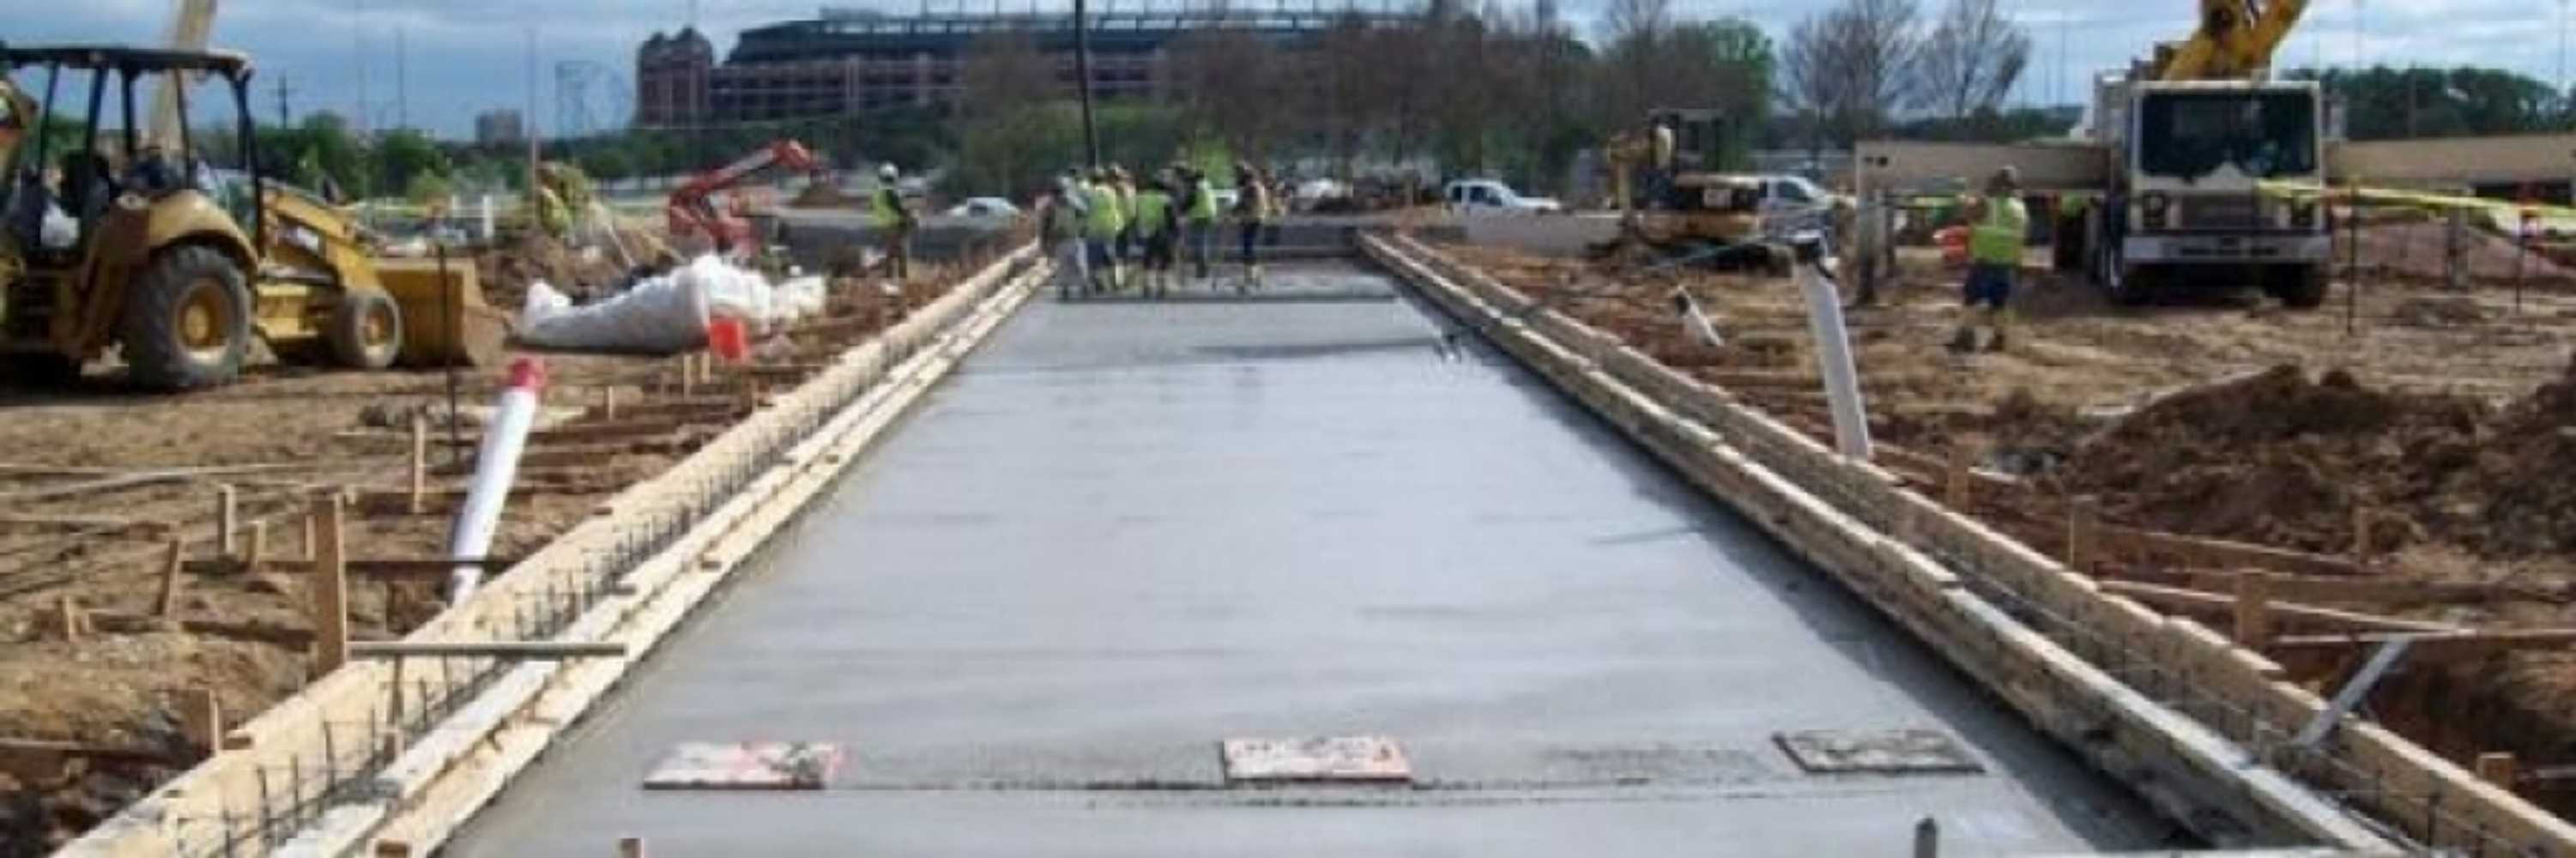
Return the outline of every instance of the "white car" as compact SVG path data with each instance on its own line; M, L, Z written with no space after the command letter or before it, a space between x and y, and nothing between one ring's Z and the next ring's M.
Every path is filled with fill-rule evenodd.
M944 212L945 216L954 218L999 219L1020 215L1020 209L1008 200L998 197L971 197L951 207Z
M1551 198L1522 196L1500 181L1481 179L1454 181L1445 186L1443 197L1451 211L1462 213L1498 213L1515 214L1558 213L1564 210L1561 203Z

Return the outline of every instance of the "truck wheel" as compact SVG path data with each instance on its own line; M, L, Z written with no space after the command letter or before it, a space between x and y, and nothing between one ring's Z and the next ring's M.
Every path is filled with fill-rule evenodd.
M135 384L156 390L177 391L225 384L237 379L252 336L250 300L243 273L232 260L211 247L187 245L166 250L156 257L129 288L120 328L124 356Z
M2291 308L2312 309L2322 304L2328 293L2330 284L2326 265L2279 266L2267 272L2266 290Z
M81 377L83 365L78 360L53 352L12 353L0 359L0 381L21 386L43 388L67 387L77 382Z
M390 366L398 358L401 346L402 322L399 307L386 292L373 289L354 289L342 292L325 333L334 358L341 366L365 370L377 370Z

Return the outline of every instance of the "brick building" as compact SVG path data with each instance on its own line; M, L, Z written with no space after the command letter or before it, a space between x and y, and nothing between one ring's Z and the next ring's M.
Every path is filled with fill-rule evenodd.
M1070 91L1076 81L1073 57L1074 37L1070 16L1008 13L899 16L872 11L825 9L816 18L778 23L744 31L731 53L719 64L711 42L691 28L669 36L656 33L637 52L635 124L646 128L785 119L900 107L948 108L958 100L963 67L977 39L992 33L1027 32L1039 51L1055 60L1058 80ZM1152 96L1168 83L1169 44L1190 32L1220 28L1249 31L1271 43L1292 46L1308 41L1346 16L1357 15L1374 27L1413 19L1409 16L1325 10L1123 11L1092 15L1089 38L1094 95L1106 99Z

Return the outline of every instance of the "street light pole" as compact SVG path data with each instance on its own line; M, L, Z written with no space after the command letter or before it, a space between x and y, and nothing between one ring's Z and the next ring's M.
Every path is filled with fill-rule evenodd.
M1075 32L1075 56L1086 165L1096 170L1101 162L1096 126L1093 113L1092 80L1089 70L1087 0L1073 0L1072 22Z

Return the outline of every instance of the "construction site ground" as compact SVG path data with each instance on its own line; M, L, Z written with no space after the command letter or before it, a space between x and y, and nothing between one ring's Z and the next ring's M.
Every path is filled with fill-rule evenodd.
M1970 510L2053 556L2067 549L2072 512L2082 504L2098 528L2288 549L2271 571L2449 583L2391 600L2386 587L2354 587L2354 599L2302 596L2339 608L2492 628L2576 628L2576 490L2564 478L2576 469L2576 283L2555 267L2489 240L2471 248L2469 288L2454 291L2441 281L2440 231L2400 224L2365 231L2358 275L2344 268L2325 307L2291 310L2251 289L2194 288L2146 308L2116 307L2087 282L2045 271L2046 247L2032 249L2002 351L1964 355L1947 347L1962 320L1958 272L1925 247L1900 250L1899 282L1848 316L1880 464L1924 486L1941 485L1954 449L1980 472ZM1455 256L1829 441L1832 437L1801 292L1788 277L1661 268L1637 259L1595 260L1486 246L1450 245ZM2561 648L2402 668L2367 703L2374 715L2464 765L2482 752L2513 752L2525 767L2519 790L2564 814L2576 809L2576 791L2557 787L2552 769L2576 760L2576 656ZM2202 586L2245 552L2157 552L2192 541L2164 538L2088 555L2085 569L2103 577ZM1688 289L1728 341L1711 349L1688 338L1673 309L1672 291ZM2315 684L2330 691L2356 662L2304 666Z
M353 637L394 638L440 611L446 573L427 561L445 556L454 503L470 471L477 420L502 382L498 366L459 370L457 439L449 441L447 376L437 371L359 373L290 368L260 359L238 385L178 397L125 389L114 366L94 367L83 384L67 389L0 388L0 613L0 764L0 856L41 855L187 766L198 753L185 746L177 700L210 689L228 721L246 720L309 682L310 595L297 561L308 556L303 520L317 491L349 490L346 553L356 564L349 594ZM717 366L682 388L680 357L547 354L545 407L491 557L524 557L590 514L598 501L662 469L746 413L759 391L795 383L800 372L935 297L961 267L922 264L900 296L871 281L837 281L830 311L763 347L773 370L755 375ZM497 271L487 258L484 277L513 308L525 282L565 263L511 258ZM427 493L418 512L411 503L412 420L417 412L429 428ZM221 486L231 487L240 524L230 556L215 545ZM158 611L173 539L181 543L182 574L167 615ZM23 748L51 743L77 749L67 767ZM86 622L68 641L63 630L67 602ZM254 521L266 538L251 548Z

